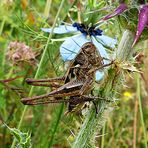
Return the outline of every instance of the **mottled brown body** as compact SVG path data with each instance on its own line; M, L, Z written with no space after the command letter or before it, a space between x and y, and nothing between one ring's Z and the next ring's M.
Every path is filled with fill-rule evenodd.
M93 84L95 80L95 74L96 70L100 70L104 67L110 65L108 64L104 65L103 63L103 59L98 52L95 46L90 42L84 44L80 50L80 52L76 55L75 59L70 62L68 69L65 75L65 76L58 78L44 79L40 80L28 79L26 80L28 84L34 85L37 86L52 86L57 87L56 89L47 94L32 97L28 98L23 98L21 101L26 105L35 105L40 104L55 103L68 102L68 112L71 112L78 109L79 111L79 107L87 101L92 101L98 98L93 96L88 95L89 93L93 88ZM70 97L66 99L62 98L65 97ZM61 86L60 87L62 81L63 85Z

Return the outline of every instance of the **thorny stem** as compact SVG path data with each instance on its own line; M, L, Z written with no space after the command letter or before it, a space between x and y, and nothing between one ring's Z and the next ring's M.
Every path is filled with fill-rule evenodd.
M51 33L49 35L46 45L41 58L38 68L34 77L34 79L37 79L39 75L40 70L42 66L43 62L44 59L48 48L48 45L52 37L53 31L59 16L61 10L63 6L65 0L62 0L56 16L53 24L52 27ZM26 112L28 107L26 106L25 106L23 111L22 114L20 121L17 128L20 129L20 128L22 124L22 122L24 118L24 116ZM29 96L31 96L33 92L34 88L34 86L32 86L29 93ZM11 148L14 148L16 143L16 141L14 138Z
M105 121L107 120L108 115L111 111L110 103L107 102L102 100L100 102L99 100L97 104L99 111L99 112L96 116L96 113L93 107L92 105L92 107L88 112L83 123L79 132L75 138L75 140L72 146L72 148L76 148L80 147L82 148L88 146L86 145L93 142L94 144L95 140L96 132L97 132L105 125ZM126 30L123 34L123 35L118 47L116 57L117 60L120 61L128 60L131 56L132 53L134 49L131 48L134 38L134 36L132 32L128 30ZM115 91L119 85L121 78L122 77L120 73L118 74L120 75L116 76L116 69L112 69L114 72L106 77L100 88L102 91L102 97L106 98L104 99L110 98L110 99L114 98L116 92ZM113 84L115 77L116 79L116 83ZM108 72L110 70L109 68Z
M138 73L137 76L137 94L139 107L141 122L144 136L144 140L145 148L148 148L147 141L147 137L145 127L143 115L142 106L141 101L141 97L140 84L140 77Z

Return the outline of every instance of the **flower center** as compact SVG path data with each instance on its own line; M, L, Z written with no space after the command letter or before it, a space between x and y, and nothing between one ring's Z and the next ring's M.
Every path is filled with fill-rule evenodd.
M89 27L86 25L78 23L75 22L73 25L73 27L76 27L77 29L78 30L83 34L87 36L87 35L92 36L97 36L97 35L101 36L103 31L99 29L95 29L95 27L93 26Z

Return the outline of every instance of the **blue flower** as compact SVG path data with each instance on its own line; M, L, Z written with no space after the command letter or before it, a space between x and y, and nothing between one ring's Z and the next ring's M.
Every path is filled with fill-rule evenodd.
M76 33L78 33L77 34L67 38L66 39L61 45L60 48L60 53L64 61L68 61L74 59L77 54L84 43L89 42L91 41L97 48L97 49L101 56L107 59L109 59L109 57L106 51L105 47L107 46L113 48L114 48L116 43L117 43L116 39L113 39L109 37L102 34L103 31L99 29L95 29L95 27L93 26L89 27L83 24L77 23L75 23L71 25L60 25L59 27L55 27L53 33L57 34ZM101 80L104 74L103 72L97 71L96 74L96 80ZM51 28L43 28L41 29L45 32L51 32ZM107 60L104 60L104 64L106 64L110 61Z

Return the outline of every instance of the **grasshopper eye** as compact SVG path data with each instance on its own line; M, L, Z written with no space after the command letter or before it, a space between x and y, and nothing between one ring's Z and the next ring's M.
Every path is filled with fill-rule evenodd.
M82 48L83 51L85 52L89 52L90 48L92 47L90 43L86 43Z
M86 46L82 48L85 49L91 48L91 46L89 45Z
M88 43L82 47L83 52L87 54L89 54L94 53L96 49L94 45L92 43Z

